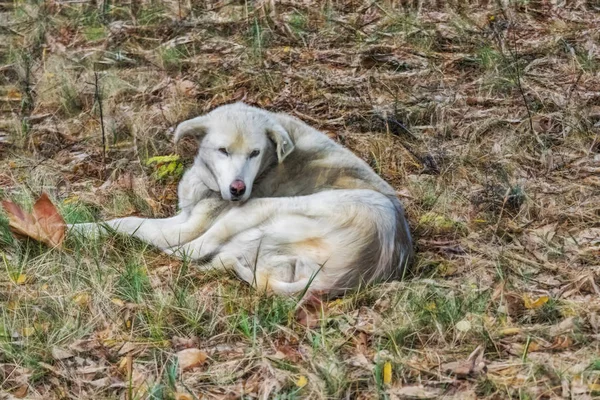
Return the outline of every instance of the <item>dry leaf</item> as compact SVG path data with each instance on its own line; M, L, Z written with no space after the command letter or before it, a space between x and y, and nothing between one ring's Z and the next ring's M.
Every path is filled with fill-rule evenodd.
M406 386L399 388L394 388L389 391L392 399L438 399L441 393L441 390L436 388L428 388L421 386Z
M201 365L204 363L207 358L206 353L196 348L180 350L177 354L179 366L183 372L185 371Z
M501 336L509 336L517 334L521 332L521 328L515 327L511 327L509 328L505 328L500 330L498 333Z
M193 398L190 394L177 392L176 394L175 392L175 400L193 400Z
M545 295L540 297L535 300L532 300L526 293L523 297L524 306L528 309L536 309L541 307L549 301L549 296Z
M118 298L113 298L112 300L111 298L111 303L112 303L120 307L124 307L125 305L124 301Z
M26 384L20 386L12 393L14 397L19 398L25 398L27 395L28 389L28 385Z
M469 376L474 376L486 371L486 366L483 358L484 354L484 347L480 345L472 352L466 360L462 361L457 361L444 364L441 366L443 371L457 376L457 377L462 378Z
M471 323L467 320L461 320L455 326L458 331L463 332L467 332L471 330Z
M29 277L25 274L19 274L15 277L14 282L18 285L22 285L26 283L28 278Z
M51 247L59 247L63 242L66 230L66 225L62 217L45 192L44 192L35 203L31 214L24 212L19 206L12 202L8 201L2 201L2 205L8 216L10 229L17 236L25 236L44 243Z
M80 293L73 298L74 303L75 303L80 306L83 307L89 304L90 299L90 295L87 293Z
M52 349L51 354L52 352L52 357L56 360L61 360L70 358L74 356L74 354L68 351L55 346Z
M327 304L323 302L319 296L319 293L307 293L305 297L297 309L296 314L296 321L307 328L314 328L320 325L321 317L325 315L327 308Z
M392 366L391 362L387 361L384 365L383 370L383 383L387 385L391 383L392 381Z
M137 345L135 343L129 342L125 342L118 352L119 357L120 356L124 355L133 351L137 348Z

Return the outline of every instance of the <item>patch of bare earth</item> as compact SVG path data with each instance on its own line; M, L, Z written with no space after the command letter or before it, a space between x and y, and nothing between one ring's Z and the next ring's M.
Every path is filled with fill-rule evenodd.
M236 100L298 116L354 151L395 187L406 206L417 247L416 264L404 281L381 284L328 303L312 303L301 319L296 319L296 300L259 295L231 276L207 274L128 239L113 237L86 244L69 237L61 249L49 250L38 243L12 240L3 215L0 222L0 398L280 398L591 398L600 393L600 124L600 11L596 1L573 1L560 5L534 0L500 8L501 2L461 5L449 2L332 1L186 2L77 2L56 0L36 3L0 1L0 196L29 204L45 189L69 222L128 215L167 216L176 212L176 183L194 151L193 143L175 148L169 135L178 122Z

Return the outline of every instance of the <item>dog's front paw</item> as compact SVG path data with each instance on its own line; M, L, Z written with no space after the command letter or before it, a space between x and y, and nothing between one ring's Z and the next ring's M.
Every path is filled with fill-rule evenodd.
M101 235L101 229L98 224L94 223L78 223L76 224L67 224L67 229L70 234L74 234L83 236L89 238L95 238Z
M218 245L205 241L199 242L193 241L195 242L188 243L181 246L176 246L168 248L163 250L166 254L171 255L177 257L181 259L187 259L196 261L201 260L208 260L218 249Z

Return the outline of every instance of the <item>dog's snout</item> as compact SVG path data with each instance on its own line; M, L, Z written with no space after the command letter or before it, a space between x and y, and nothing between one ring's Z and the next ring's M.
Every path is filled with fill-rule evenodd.
M245 192L246 190L246 186L244 182L243 181L238 179L238 180L233 181L230 186L230 192L233 197L238 197L242 196Z

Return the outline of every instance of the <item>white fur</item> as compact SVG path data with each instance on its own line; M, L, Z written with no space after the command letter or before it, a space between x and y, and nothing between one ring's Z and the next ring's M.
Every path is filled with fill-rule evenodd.
M364 283L396 276L406 265L412 254L412 244L403 210L391 187L375 174L363 161L316 130L287 114L275 114L239 103L218 107L209 114L183 122L175 131L175 140L190 134L198 138L200 147L193 166L184 174L178 189L180 212L175 218L151 219L131 217L117 219L98 224L75 224L73 229L88 235L107 233L107 227L143 240L170 254L208 262L208 268L231 269L242 279L258 288L286 294L302 292L310 285L310 289L331 292L340 292ZM239 202L232 202L228 186L238 178L246 183L246 192ZM227 149L226 155L218 149Z

